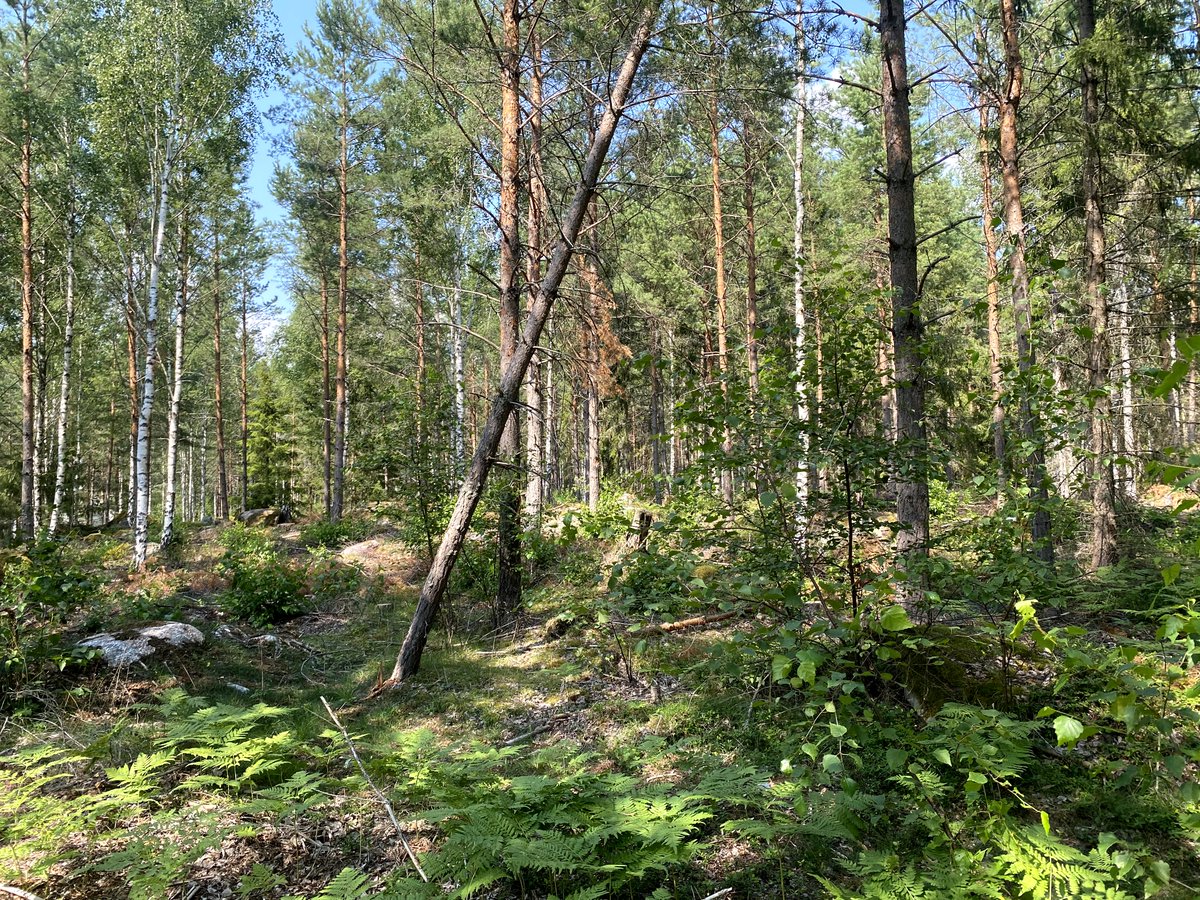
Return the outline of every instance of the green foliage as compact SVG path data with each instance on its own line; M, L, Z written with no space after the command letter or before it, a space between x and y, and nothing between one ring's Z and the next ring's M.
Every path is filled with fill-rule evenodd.
M446 839L424 863L432 882L454 881L458 886L452 897L471 897L495 885L509 883L535 895L563 895L582 889L584 896L613 896L691 858L700 848L695 839L702 825L712 818L714 791L704 782L692 790L643 783L629 775L593 772L595 756L565 744L531 755L526 774L511 774L509 767L513 751L470 749L432 755L428 736L417 734L404 757L390 761L389 767L408 775L405 793L425 796L436 805L419 818L438 823ZM662 753L658 745L646 745L634 757ZM403 883L416 887L414 878Z
M221 537L226 550L217 568L231 580L230 590L222 597L223 606L233 615L258 625L274 624L301 615L309 610L310 603L303 593L305 588L303 574L290 564L284 555L277 550L267 532L236 525L226 530Z
M96 586L92 579L74 567L64 555L61 544L45 543L32 548L23 556L12 555L0 560L0 705L13 697L12 691L18 687L39 680L48 674L89 660L92 653L76 649L63 641L62 630L70 618L95 596Z
M368 523L363 519L344 518L336 523L323 520L304 526L301 530L301 543L306 547L334 548L366 538L369 528Z

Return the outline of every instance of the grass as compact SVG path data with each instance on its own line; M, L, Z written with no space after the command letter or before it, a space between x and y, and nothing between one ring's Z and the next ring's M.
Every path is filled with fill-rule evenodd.
M934 755L943 704L1000 705L995 673L977 664L997 653L997 633L945 626L873 639L901 646L895 662L884 665L872 654L830 658L808 683L774 682L768 674L779 633L752 623L618 646L602 575L617 553L601 540L582 541L532 580L522 630L489 635L479 597L452 596L445 629L434 632L419 678L366 700L391 668L412 612L420 569L389 533L353 558L327 554L322 565L362 570L356 578L332 577L314 612L269 629L230 620L220 601L227 584L212 574L222 551L217 529L200 529L147 576L125 574L121 536L90 538L71 545L72 559L104 584L100 597L69 624L76 631L166 619L194 621L210 639L201 652L152 660L149 670L114 673L98 668L51 677L0 733L0 782L22 784L3 755L57 745L81 756L54 790L32 787L15 820L114 791L112 772L157 751L176 719L158 707L174 688L234 711L262 703L286 710L252 733L280 742L287 766L239 787L181 788L205 770L187 745L171 751L159 789L91 831L67 825L40 857L18 862L22 842L0 827L10 862L0 864L30 887L64 899L137 896L160 851L124 852L173 834L168 890L191 883L252 897L313 896L347 866L362 872L375 892L406 872L390 828L322 712L320 697L329 699L432 866L447 841L471 839L472 829L498 809L547 855L590 834L584 824L560 821L549 798L506 807L521 779L581 780L571 796L600 804L623 803L645 791L702 811L676 861L610 882L602 895L701 897L728 886L739 896L825 896L819 875L853 892L889 879L871 874L876 847L923 871L946 863L937 846L943 821L968 830L1038 824L1034 810L1044 810L1063 841L1086 852L1108 831L1137 859L1167 861L1175 879L1160 896L1183 897L1200 880L1191 811L1161 760L1174 753L1190 773L1200 745L1196 727L1178 724L1166 740L1152 729L1121 734L1104 701L1119 670L1107 655L1126 644L1150 664L1133 689L1161 691L1181 724L1198 704L1185 694L1191 680L1165 681L1163 660L1175 650L1147 638L1163 612L1200 589L1200 563L1183 555L1200 537L1200 525L1150 515L1128 531L1132 561L1088 579L1071 573L1040 587L1060 600L1045 626L1089 622L1091 663L1057 685L1046 649L1024 638L1013 653L1018 688L1010 716L1031 721L1045 705L1104 726L1077 749L1057 749L1047 719L1019 779L1023 808L997 780L975 795L966 771L986 770L987 761L961 756L948 768ZM512 869L479 896L543 896L602 877L569 867L599 865L615 848L601 843L552 874L518 864L518 850L504 850ZM311 808L285 805L254 813L293 773L306 771L321 785ZM700 800L688 794L713 773L743 773L737 785ZM947 561L946 584L968 583L980 564L965 552ZM295 565L309 553L286 525L273 532ZM664 847L634 841L621 850L655 861ZM183 837L214 816L212 847ZM569 624L544 640L542 623L564 613ZM930 780L914 796L907 764ZM1150 766L1122 787L1122 765ZM1002 814L978 804L980 795L1013 809ZM1160 573L1176 559L1183 561L1173 580ZM504 833L496 824L483 828L481 840ZM891 753L901 746L909 761L897 767Z

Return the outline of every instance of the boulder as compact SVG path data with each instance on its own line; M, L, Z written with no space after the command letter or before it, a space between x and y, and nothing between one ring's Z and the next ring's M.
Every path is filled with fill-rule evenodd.
M88 637L77 644L79 648L99 650L101 656L108 666L116 668L132 665L155 653L161 647L179 648L204 644L204 634L194 626L184 623L173 622L139 628L120 636L109 633L102 633Z
M271 508L261 508L244 511L240 516L240 521L247 526L258 527L272 526L279 523L280 519L280 514L279 510Z

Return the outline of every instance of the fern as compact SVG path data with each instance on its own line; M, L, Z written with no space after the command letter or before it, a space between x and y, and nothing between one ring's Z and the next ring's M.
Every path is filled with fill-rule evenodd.
M340 871L313 900L360 900L369 896L368 884L369 880L367 876L348 866Z

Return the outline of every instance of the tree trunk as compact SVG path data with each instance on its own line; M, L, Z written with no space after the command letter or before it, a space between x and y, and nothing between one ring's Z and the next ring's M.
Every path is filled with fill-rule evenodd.
M744 175L744 205L746 236L746 346L748 378L751 397L757 398L759 387L759 351L757 335L758 326L757 249L756 222L755 167L753 142L746 138L743 143L745 160Z
M882 93L886 155L889 255L893 310L892 321L896 391L896 424L898 439L895 449L895 477L898 531L896 538L897 564L904 577L898 597L912 611L923 601L922 561L928 552L929 526L929 495L925 471L927 452L923 360L923 326L919 300L913 164L905 35L906 25L903 0L881 0L879 21L882 57Z
M1034 505L1031 532L1035 555L1044 563L1052 565L1055 559L1048 505L1048 493L1044 439L1030 400L1036 357L1031 341L1032 316L1029 295L1029 279L1026 262L1025 229L1021 181L1018 115L1022 98L1024 74L1019 41L1019 25L1015 0L1001 0L1001 14L1007 73L1006 88L1000 98L1000 148L1006 237L1009 243L1009 256L1018 363L1022 381L1019 397L1020 425L1023 442L1029 449L1025 466L1026 482Z
M329 521L336 524L343 516L346 455L347 401L347 360L348 258L348 169L349 113L345 65L343 62L341 89L340 147L338 173L338 300L336 342L334 455L333 462L333 487Z
M501 154L499 223L500 235L499 285L500 371L506 370L514 356L519 338L520 300L521 290L519 276L521 253L519 229L520 101L520 37L518 0L504 0L502 24L500 148ZM508 619L518 609L521 598L521 534L519 488L521 439L520 434L520 416L514 413L507 418L499 448L500 459L505 466L499 493L496 619L498 624Z
M997 466L999 494L1005 491L1007 470L1004 402L1003 389L1000 309L996 232L992 223L994 215L992 191L991 151L987 135L990 125L990 102L981 95L979 110L980 121L979 132L980 167L982 186L982 229L985 249L986 271L987 329L989 357L989 374L992 390L993 413L992 418L993 455Z
M326 518L331 517L332 505L332 460L333 450L332 427L333 412L332 407L330 341L329 322L329 281L327 269L323 263L319 268L321 308L320 315L320 335L322 374L322 441L323 507Z
M23 17L21 23L23 50L21 61L23 101L21 115L20 179L21 285L21 340L22 448L19 533L27 541L32 541L36 534L35 514L36 494L35 462L34 329L33 239L32 222L32 131L29 117L30 95L30 30L27 18Z
M62 365L57 423L57 442L54 489L51 513L48 526L49 535L54 536L57 532L61 519L65 488L68 406L71 384L71 371L74 331L75 311L74 291L75 279L74 255L75 229L74 212L73 207L67 213L65 241L65 300Z
M724 458L720 475L721 495L727 508L732 509L734 497L733 474L729 461L733 448L732 429L726 420L731 413L728 407L729 397L727 294L725 263L725 246L722 211L720 164L720 127L718 103L719 80L714 69L709 97L709 119L711 148L712 214L714 241L715 290L717 313L717 325L718 363L721 380L723 435L722 450ZM713 25L713 10L710 4L707 9L707 27L710 50L716 60L718 52Z
M243 280L241 304L240 412L240 443L241 447L240 474L240 500L241 512L245 512L248 505L248 441L249 433L248 410L248 372L249 350L248 319L248 303L249 287L248 282Z
M526 285L530 287L528 298L531 307L534 299L532 289L541 279L546 199L541 151L542 137L542 103L541 44L536 36L536 21L530 36L529 121L528 169L529 175L527 221ZM524 505L524 512L531 530L540 530L543 503L547 493L545 469L548 456L543 455L544 433L548 423L543 414L542 356L535 353L526 376L525 392L526 420L526 464L528 469Z
M178 278L173 377L173 381L168 420L166 479L161 544L164 548L173 542L176 505L176 476L180 411L184 382L185 344L186 319L188 304L188 281L190 269L189 232L187 211L185 206L179 227Z
M220 233L214 216L213 295L214 321L213 343L214 353L214 406L216 437L216 473L214 507L214 519L221 521L229 518L228 493L228 474L224 425L222 355L223 306L221 290L220 253Z
M139 410L139 396L137 366L137 302L135 290L132 247L133 243L133 227L131 223L127 228L128 251L126 261L126 355L130 418L127 484L123 493L127 523L131 529L134 525L136 506L136 463L137 429Z
M150 509L150 431L155 389L154 380L157 357L157 313L158 285L162 266L169 205L169 190L172 171L174 148L172 140L168 138L164 151L159 183L158 207L148 281L145 333L146 352L138 430L137 455L137 501L134 534L133 565L139 569L143 568L146 560L148 539L148 521Z
M450 520L421 591L420 600L391 676L395 683L415 674L454 564L466 538L472 515L482 494L502 434L518 394L526 370L556 298L618 122L624 110L639 63L647 47L658 8L657 1L645 8L584 161L580 182L563 221L546 272L513 357L503 369L497 391Z
M1197 242L1193 239L1189 244L1188 335L1193 338L1200 333L1200 265L1198 265ZM1185 408L1186 424L1186 442L1188 447L1194 447L1197 439L1197 390L1200 380L1197 376L1196 367L1191 366L1187 380ZM1193 227L1196 220L1195 196L1188 196L1187 209L1189 226Z
M809 474L810 410L805 374L807 355L807 324L804 239L806 206L804 177L805 129L807 114L807 63L806 30L803 0L796 0L796 23L794 38L794 73L793 100L795 120L793 140L793 199L794 207L792 261L793 276L794 353L797 421L797 456L795 475L798 515L798 535L806 535L808 524L806 510L810 492Z
M1134 461L1137 451L1134 429L1133 377L1131 354L1131 323L1129 290L1125 281L1117 271L1118 283L1115 292L1116 307L1118 318L1118 344L1120 383L1118 405L1121 428L1119 432L1118 455L1124 459L1120 466L1121 478L1121 492L1127 500L1137 501L1137 468Z
M1084 202L1084 296L1089 308L1090 339L1088 353L1089 394L1091 398L1092 502L1092 570L1111 565L1117 560L1115 505L1110 442L1109 402L1099 398L1107 398L1110 361L1108 341L1108 312L1104 288L1106 252L1102 202L1101 165L1098 128L1100 119L1098 79L1088 55L1091 48L1084 48L1081 70L1081 86L1085 150L1082 191ZM1095 18L1092 0L1078 0L1080 44L1087 44L1095 34Z

